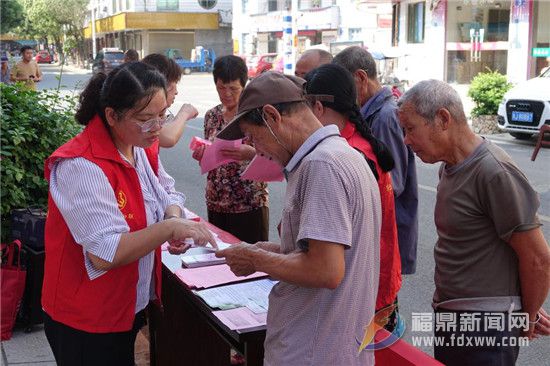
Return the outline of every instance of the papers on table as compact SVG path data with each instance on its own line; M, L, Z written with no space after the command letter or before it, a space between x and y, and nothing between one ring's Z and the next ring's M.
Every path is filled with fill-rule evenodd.
M181 256L181 261L184 267L188 268L192 268L208 266L220 264L225 264L225 258L217 258L214 253L205 253L203 254L198 254L194 255L188 254Z
M231 141L215 138L211 145L207 145L204 151L202 158L200 162L201 170L201 175L220 166L227 163L236 161L237 160L229 158L225 158L221 150L227 148L237 148L242 144L242 140L231 140Z
M168 252L168 250L163 250L161 254L162 256L162 263L173 273L182 266L182 263L179 255L173 255Z
M200 217L191 211L184 207L184 216L186 219L193 220L200 219Z
M256 314L246 307L242 307L234 309L214 311L213 314L225 324L229 329L234 330L243 330L262 326L266 326L267 312Z
M256 155L245 170L241 175L241 179L264 182L279 181L284 181L283 167L278 163L261 155Z
M272 288L277 282L269 279L260 280L247 282L196 291L193 292L203 299L210 307L224 310L242 307L246 307L253 312L259 314L268 311L268 296Z
M233 274L228 265L215 265L211 266L196 268L180 268L175 271L175 273L188 287L200 289L231 283L240 282L246 280L267 276L268 275L262 272L257 272L249 276L243 277L239 277Z
M216 249L210 245L203 247L192 244L192 240L189 242L194 246L184 254L181 255L181 260L184 267L189 268L193 268L216 265L217 264L225 264L225 258L216 258L215 253ZM231 244L225 242L214 232L210 231L214 237L218 246L218 250L224 249L228 248Z

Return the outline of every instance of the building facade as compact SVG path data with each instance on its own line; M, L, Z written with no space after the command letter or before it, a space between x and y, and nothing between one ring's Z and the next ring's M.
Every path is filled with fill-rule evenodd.
M297 0L298 11L294 13L297 19L297 55L313 45L319 45L335 52L347 45L357 43L395 58L391 62L391 73L401 80L408 80L412 83L423 79L434 78L454 83L469 83L477 73L491 69L506 74L511 82L519 82L536 76L548 63L547 58L550 54L550 22L542 20L550 11L550 1L544 0ZM289 13L292 0L233 0L233 31L234 53L246 55L268 53L283 53L283 17Z
M321 45L330 50L330 44L349 41L360 42L370 48L376 48L389 43L391 34L391 4L375 3L362 6L357 0L296 0L298 10L294 13L296 18L297 32L296 46L298 55L306 49L314 45ZM283 52L283 17L288 14L292 0L233 0L233 31L234 53L246 55Z
M550 2L543 0L401 0L392 4L393 9L392 46L398 47L404 55L403 69L399 72L410 76L409 80L416 81L428 78L434 78L460 84L469 83L480 71L495 70L507 75L510 82L519 82L537 76L547 64L546 55L550 56L550 22L542 20L545 14L550 14Z
M181 50L184 57L191 58L191 51L196 47L213 48L218 56L232 53L231 34L232 10L231 0L90 0L89 7L89 13L84 31L87 42L88 53L92 54L92 30L91 23L93 10L95 21L95 39L97 50L106 47L117 47L123 50L134 48L143 57L151 53L164 53L167 48L176 48Z

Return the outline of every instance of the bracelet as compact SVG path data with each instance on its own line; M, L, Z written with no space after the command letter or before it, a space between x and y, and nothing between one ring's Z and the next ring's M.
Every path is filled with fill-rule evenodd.
M541 316L537 311L536 317L534 321L529 321L530 324L536 324L540 321L541 317Z
M173 214L174 215L165 216L164 219L166 220L174 218L181 218L180 216Z

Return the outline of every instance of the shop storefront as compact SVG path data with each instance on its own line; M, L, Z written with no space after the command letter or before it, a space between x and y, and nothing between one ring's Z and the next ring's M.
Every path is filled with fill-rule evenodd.
M511 1L497 1L461 2L448 1L447 6L446 29L446 78L448 82L469 83L475 75L488 69L506 74L507 69L509 30L511 5Z
M538 76L543 68L550 66L550 21L547 19L550 14L550 1L536 1L533 5L533 15L531 25L532 42L530 56L529 73L529 77Z

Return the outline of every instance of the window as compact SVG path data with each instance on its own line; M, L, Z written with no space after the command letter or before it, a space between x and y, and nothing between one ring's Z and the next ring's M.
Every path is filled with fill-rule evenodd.
M157 10L160 11L178 10L179 8L179 0L157 0Z
M199 5L203 8L208 10L213 8L216 6L217 2L217 0L199 0Z
M126 0L126 10L129 10L130 8L130 0Z
M399 19L400 13L400 3L397 3L392 6L392 40L391 42L393 47L397 47L399 44L399 35L400 29L399 25L400 25Z
M425 10L425 2L418 2L420 3L408 4L408 30L407 39L408 43L423 43L424 41Z
M269 33L268 38L268 53L275 53L277 52L277 48L278 40L274 33Z
M248 9L248 0L242 0L242 13L247 13Z
M362 28L349 28L348 32L349 40L361 40L361 38Z
M112 12L113 14L117 12L117 2L116 0L112 0Z
M278 7L278 0L268 0L268 11L270 12L279 10Z
M508 41L510 18L510 9L489 9L488 14L488 21L485 40L490 42L501 41Z

